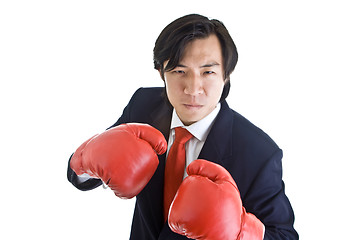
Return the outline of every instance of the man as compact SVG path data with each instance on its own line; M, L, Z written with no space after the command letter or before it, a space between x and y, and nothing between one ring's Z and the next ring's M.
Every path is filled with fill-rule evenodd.
M136 202L130 239L258 239L299 239L293 227L294 217L293 211L284 191L281 161L283 152L270 137L239 114L229 108L225 100L230 90L230 75L237 63L237 49L224 25L219 20L210 20L203 16L192 14L178 19L168 25L159 35L154 48L154 64L165 84L164 88L142 88L136 91L118 121L105 132L90 139L80 146L69 161L68 180L81 190L93 189L105 182L119 197L130 198L136 195ZM188 139L179 141L180 136Z

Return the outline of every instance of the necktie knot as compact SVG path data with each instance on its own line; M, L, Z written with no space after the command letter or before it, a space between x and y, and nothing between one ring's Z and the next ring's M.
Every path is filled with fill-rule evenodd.
M175 130L175 138L174 142L177 142L179 144L184 144L192 138L192 134L187 130L184 128L180 127L176 127Z

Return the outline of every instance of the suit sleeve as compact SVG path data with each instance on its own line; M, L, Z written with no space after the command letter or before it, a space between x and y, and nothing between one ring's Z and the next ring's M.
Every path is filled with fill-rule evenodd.
M85 181L80 181L79 178L76 174L71 168L70 166L70 162L72 155L71 155L69 160L68 163L67 175L68 181L74 185L77 189L84 191L91 190L101 185L102 185L102 181L99 179L91 178Z
M71 168L70 166L70 162L72 155L71 155L69 160L68 162L67 175L68 181L74 185L77 188L84 191L91 190L98 187L98 186L102 185L102 180L98 179L91 178L85 181L80 181L79 177L76 174ZM140 89L134 93L134 94L130 101L123 111L123 112L120 118L111 126L108 129L119 125L125 123L130 122L130 115L131 107L134 97L139 91Z
M290 203L285 193L285 188L284 183L282 180L282 150L278 149L266 162L258 174L252 188L257 190L252 194L250 193L245 201L253 203L249 210L255 214L262 222L265 226L265 231L264 240L299 239L298 235L293 227L294 221L294 214Z

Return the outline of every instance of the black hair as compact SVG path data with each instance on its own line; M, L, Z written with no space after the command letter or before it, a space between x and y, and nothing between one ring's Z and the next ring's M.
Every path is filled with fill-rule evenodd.
M163 29L156 41L153 52L154 64L154 68L160 71L162 79L164 80L164 72L173 70L177 66L183 55L186 45L190 42L196 39L202 39L214 34L218 37L221 46L224 70L224 80L226 80L220 102L226 99L230 89L230 75L233 71L237 63L238 57L237 49L229 33L224 25L221 21L214 19L210 19L204 16L196 14L190 14L177 19L172 22ZM164 68L164 62L169 60L165 69Z

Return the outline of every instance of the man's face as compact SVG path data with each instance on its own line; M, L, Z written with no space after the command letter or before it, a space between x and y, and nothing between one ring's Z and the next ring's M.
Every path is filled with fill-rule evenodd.
M173 70L165 72L164 78L166 85L166 89L168 98L180 119L185 125L189 125L202 119L208 115L216 106L220 99L224 86L222 53L220 43L216 35L212 35L203 39L196 39L189 43L184 50L183 56L178 65ZM168 61L164 63L165 68Z

